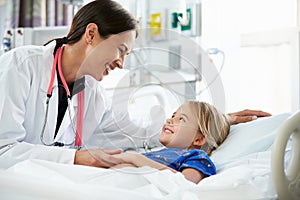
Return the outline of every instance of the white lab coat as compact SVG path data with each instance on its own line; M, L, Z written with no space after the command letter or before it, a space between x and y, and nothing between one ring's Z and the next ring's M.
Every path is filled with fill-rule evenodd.
M53 42L46 46L26 46L16 49L14 49L0 57L0 90L1 94L0 99L0 167L7 167L17 162L31 158L43 159L63 163L73 163L75 153L74 149L68 148L50 147L42 145L40 137L45 117L47 90L50 80L52 65L54 59L53 54L55 43ZM134 134L143 134L144 130L131 125L126 114L112 113L110 101L106 98L104 89L100 86L99 82L90 77L86 77L85 90L84 124L83 127L83 144L85 148L116 148L126 146L134 147L134 145L128 137L121 133ZM55 75L53 94L50 100L48 117L44 135L44 142L53 142L53 139L56 125L58 101L57 80ZM75 134L71 125L68 110L67 110L58 133L54 140L67 143L73 140ZM72 97L72 120L76 121L77 105L77 95Z

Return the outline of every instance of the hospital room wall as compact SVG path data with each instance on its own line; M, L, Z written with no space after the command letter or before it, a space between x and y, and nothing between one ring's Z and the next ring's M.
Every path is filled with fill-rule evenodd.
M202 13L202 45L208 47L217 47L221 49L225 52L226 58L224 68L221 75L224 86L226 101L226 111L229 112L247 108L254 109L260 109L268 111L274 114L284 112L292 112L299 109L299 89L300 85L299 80L299 31L297 27L297 0L246 0L242 1L236 0L202 0Z
M274 114L299 109L300 100L299 93L300 87L299 78L300 74L299 65L299 35L297 23L297 0L246 0L242 1L238 0L202 0L202 32L201 43L204 48L217 47L225 52L225 64L221 74L226 97L226 111L229 112L246 108L266 110ZM0 0L0 19L5 19L5 8L4 4L5 0ZM2 38L5 20L0 20L0 38ZM130 7L134 6L131 2L136 0L129 0L126 6ZM219 63L219 57L216 55L214 62Z
M2 19L5 19L5 13L6 15L5 8L5 0L0 0L0 38L2 39L4 34L5 26L5 21ZM0 54L1 56L1 51Z
M225 109L220 108L226 112L230 112L247 108L252 109L259 109L268 111L274 114L284 112L292 112L299 109L300 101L300 96L299 92L300 84L299 78L300 74L299 65L299 38L297 26L297 0L246 0L242 1L238 0L202 0L202 34L199 41L203 49L215 47L220 49L225 52L225 63L224 68L221 73L225 96ZM203 92L199 99L215 102L223 100L210 99L209 92L205 96ZM220 61L220 56L212 56L218 69ZM129 0L127 7L133 6Z

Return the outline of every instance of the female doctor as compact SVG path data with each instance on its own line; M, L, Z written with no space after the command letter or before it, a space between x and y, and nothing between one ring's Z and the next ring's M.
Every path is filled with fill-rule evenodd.
M67 37L56 39L45 46L26 46L14 49L8 52L0 57L0 90L1 94L0 101L0 168L8 167L18 162L28 159L40 159L63 163L77 164L101 167L109 167L122 161L110 155L122 152L120 150L98 149L105 147L120 147L115 144L125 142L126 138L123 134L109 133L120 130L128 133L137 131L130 124L126 115L112 113L111 105L105 96L104 91L99 82L115 68L123 68L124 58L131 50L137 35L137 24L133 17L117 3L111 0L96 0L82 7L75 15ZM232 124L251 120L258 116L265 116L269 114L259 111L251 111L247 110L227 115Z

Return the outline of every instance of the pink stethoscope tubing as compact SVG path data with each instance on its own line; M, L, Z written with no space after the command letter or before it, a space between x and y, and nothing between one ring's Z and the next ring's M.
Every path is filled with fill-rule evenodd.
M40 138L42 143L47 146L52 146L56 143L55 142L51 143L45 143L43 139L46 123L47 123L48 111L49 102L52 95L54 80L55 76L56 66L58 63L58 72L62 82L67 94L68 108L70 119L73 129L75 133L75 140L68 144L62 144L65 146L70 146L74 144L75 141L75 148L80 149L82 146L82 135L83 125L84 103L84 91L79 92L77 96L78 96L78 108L77 117L76 130L74 127L73 121L71 118L71 113L70 109L71 101L71 95L69 89L62 73L61 63L61 59L64 46L60 47L62 48L58 48L54 58L54 60L51 73L51 77L48 88L47 93L47 98L46 105L47 103L45 118L42 131Z

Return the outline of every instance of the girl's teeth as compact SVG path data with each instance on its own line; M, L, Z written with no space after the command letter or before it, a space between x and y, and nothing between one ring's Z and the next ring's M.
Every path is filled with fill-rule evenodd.
M167 129L164 131L167 133L171 133L171 131Z
M110 72L111 70L110 66L108 65L109 64L105 65L107 71Z

